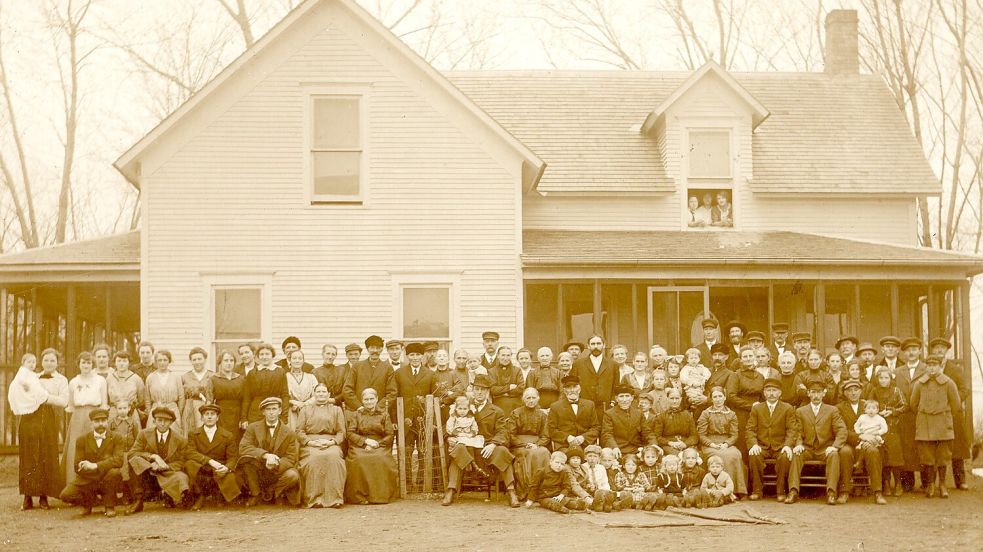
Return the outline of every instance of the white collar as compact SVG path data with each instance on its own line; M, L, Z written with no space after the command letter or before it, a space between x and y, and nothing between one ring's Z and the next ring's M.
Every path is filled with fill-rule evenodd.
M101 434L97 433L94 432L93 434L96 439L102 440L106 438L108 434L108 429L107 431Z
M157 435L157 440L160 441L161 439L166 440L168 439L169 435L169 430L163 433L162 433L157 430L155 430L155 431Z
M209 426L203 425L203 429L208 437L210 442L214 437L214 436L217 431L218 427L217 425L210 427L212 428L207 427Z

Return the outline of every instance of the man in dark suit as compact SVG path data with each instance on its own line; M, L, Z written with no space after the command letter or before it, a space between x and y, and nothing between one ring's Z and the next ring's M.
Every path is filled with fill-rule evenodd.
M723 337L722 341L725 341L733 357L739 356L735 354L741 350L742 343L747 332L746 327L738 321L732 320L725 325L723 329Z
M768 346L773 362L777 363L778 358L781 353L792 349L787 343L787 339L789 330L789 324L782 322L772 324L771 331L772 338Z
M402 452L409 482L422 486L422 461L424 450L420 447L423 434L422 424L425 412L423 402L426 396L434 393L436 384L433 371L423 365L424 347L423 343L409 343L405 348L408 363L395 372L393 378L395 382L397 397L403 398L403 405L405 440L405 448ZM415 478L412 469L412 454L415 449L420 459L420 469ZM390 420L398 420L396 403L394 400L390 407Z
M151 411L152 424L147 429L140 431L128 454L130 470L134 476L130 478L130 484L135 500L126 513L133 514L143 511L145 489L156 481L164 494L165 505L171 506L178 504L189 506L190 488L187 474L183 470L187 455L187 439L177 431L172 430L171 425L176 419L174 414L168 407L158 406Z
M381 337L373 335L364 340L369 358L356 364L353 370L347 374L343 389L345 407L350 411L354 411L361 407L361 398L363 390L370 387L376 389L379 399L379 408L386 409L396 395L396 386L392 376L394 372L388 362L383 362L380 358L384 343Z
M859 435L854 428L858 417L864 413L865 401L860 400L862 385L859 381L849 380L842 387L844 398L836 405L846 426L848 435L846 444L840 448L841 475L839 503L845 503L852 488L852 475L855 458L859 457L866 470L870 483L870 490L875 493L875 502L880 505L888 504L882 495L882 464L881 449L877 447L877 442L864 446L862 442L868 440L866 436Z
M813 347L812 342L812 335L808 332L797 332L792 335L793 351L796 355L795 373L797 374L808 369L808 364L807 360L809 353Z
M482 333L482 339L484 351L480 359L480 365L489 370L498 364L497 353L499 346L500 336L498 332L492 331L486 331Z
M241 493L240 485L234 473L238 456L238 442L229 430L216 426L221 412L221 407L216 404L207 403L198 408L204 424L188 433L188 459L185 465L195 499L192 510L200 510L206 497L218 491L227 503L236 499Z
M300 484L300 476L296 467L299 460L299 443L293 430L280 420L283 401L277 397L267 397L260 405L263 416L262 420L249 424L244 433L240 443L238 464L245 478L250 496L245 506L256 506L260 501L271 502L282 494L291 505L297 506L301 505Z
M826 404L822 401L828 389L820 381L811 381L808 388L809 403L796 409L797 437L789 472L789 492L784 503L789 504L796 502L799 493L801 472L804 462L811 460L824 460L826 467L827 504L834 506L837 502L837 488L840 475L840 460L839 449L846 443L847 429L837 408Z
M874 362L877 366L883 365L888 367L896 377L897 373L904 361L899 358L899 354L901 350L901 340L894 336L884 336L878 341L881 348L881 355L876 358ZM909 400L909 396L905 396L905 400Z
M550 406L547 424L547 430L555 451L571 446L585 447L595 443L598 439L600 431L599 417L595 409L595 404L590 400L581 398L581 390L580 379L573 375L568 375L561 380L564 396Z
M350 343L344 349L347 361L344 365L350 370L354 368L355 364L361 360L362 347L356 343Z
M606 358L604 339L598 335L594 335L588 341L588 355L580 357L574 364L570 374L579 377L583 398L592 402L598 410L598 416L603 415L603 411L611 404L615 385L620 382L619 369L612 360Z
M611 448L619 459L623 455L635 454L644 446L657 443L651 432L651 426L646 421L642 413L633 404L634 398L634 390L631 386L620 384L615 389L615 405L604 413L601 427L600 442L602 447Z
M75 445L75 479L63 489L60 498L64 502L81 506L83 510L82 515L90 515L98 494L102 494L105 517L115 517L116 493L122 481L120 471L123 459L123 443L120 437L108 431L109 410L101 408L95 408L88 414L94 430L77 439Z
M701 364L708 367L712 361L711 348L720 341L719 336L719 324L714 318L707 318L702 321L702 326L704 337L704 341L693 346L700 351L701 359Z
M914 382L929 372L922 358L923 350L923 344L920 339L912 337L904 340L900 347L902 354L895 371L895 381L906 402L910 404ZM904 492L910 492L914 489L915 481L915 472L920 471L921 467L915 442L915 433L916 413L910 407L902 413L899 426L899 430L905 462L904 468L899 475ZM927 479L923 473L922 485L924 488Z
M967 384L963 365L957 360L948 358L948 352L951 348L951 342L942 338L934 338L929 343L930 354L942 357L943 374L952 380L956 385L960 400L960 411L952 412L953 420L954 439L952 443L952 453L953 457L951 463L955 488L962 490L969 490L966 481L965 460L971 458L972 430L965 417L965 401L971 390Z
M786 498L786 488L789 470L797 435L795 411L791 405L781 401L782 387L780 380L770 378L765 381L763 393L766 401L754 404L750 412L745 435L746 442L749 447L748 455L752 489L749 500L759 500L763 495L763 473L766 460L774 459L776 474L776 497L779 502L784 502Z
M453 502L455 492L460 492L462 472L473 462L477 464L479 471L497 471L502 482L506 485L510 506L515 509L521 505L515 491L515 479L512 464L514 457L508 447L509 439L506 414L490 401L490 389L492 382L488 376L482 374L475 377L472 385L473 399L473 410L479 434L483 436L485 445L476 457L465 444L459 443L449 451L450 465L448 469L448 482L446 492L441 505L448 506Z
M729 348L724 343L716 343L711 348L711 355L712 361L709 367L711 374L703 388L707 390L706 394L709 395L709 391L718 386L726 390L732 388L730 385L731 378L735 377L735 372L729 366L729 361L730 355ZM698 419L702 412L711 406L711 402L708 398L700 404L695 404L691 402L688 407L693 413L694 419Z

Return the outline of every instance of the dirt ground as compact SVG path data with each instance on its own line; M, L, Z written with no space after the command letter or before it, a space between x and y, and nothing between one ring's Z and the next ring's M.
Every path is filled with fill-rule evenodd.
M512 510L504 502L484 503L484 495L467 493L452 507L440 507L438 500L409 499L382 506L346 506L339 510L302 510L270 506L226 509L208 508L200 512L171 511L151 503L143 514L109 519L96 515L81 519L79 511L55 500L51 511L19 511L20 498L7 473L0 491L0 550L184 551L213 550L295 550L338 549L477 550L528 549L637 550L639 546L695 551L748 550L900 551L905 550L983 550L983 480L973 477L971 491L953 491L950 501L913 496L891 499L888 506L875 507L868 499L855 499L846 505L831 507L815 499L789 506L766 500L750 504L760 513L787 521L785 525L645 528L607 528L586 520L588 514L560 515L537 508ZM617 519L618 513L588 515Z

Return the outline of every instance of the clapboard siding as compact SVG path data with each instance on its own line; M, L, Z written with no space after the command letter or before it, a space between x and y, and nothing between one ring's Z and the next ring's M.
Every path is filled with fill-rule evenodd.
M187 349L205 343L207 311L204 277L221 273L272 273L272 336L275 345L288 334L301 336L306 354L318 358L322 343L342 345L374 333L391 337L394 323L393 274L432 272L446 273L459 282L456 293L459 304L456 345L478 350L482 330L495 328L507 342L515 342L517 305L521 305L519 263L519 164L510 165L494 154L416 88L405 83L383 63L386 52L373 52L367 31L345 13L327 5L312 15L324 18L324 29L283 60L274 70L192 138L143 182L148 208L145 230L149 236L143 275L146 288L144 334L174 352L179 367L184 367ZM301 83L352 82L371 83L367 104L367 197L364 205L309 205L303 171L304 95Z

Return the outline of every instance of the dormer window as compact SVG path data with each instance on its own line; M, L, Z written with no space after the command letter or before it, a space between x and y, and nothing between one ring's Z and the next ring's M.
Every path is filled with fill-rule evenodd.
M690 128L687 132L686 164L687 186L686 200L684 214L685 225L689 228L730 228L734 226L734 216L733 201L734 196L732 150L732 128Z

